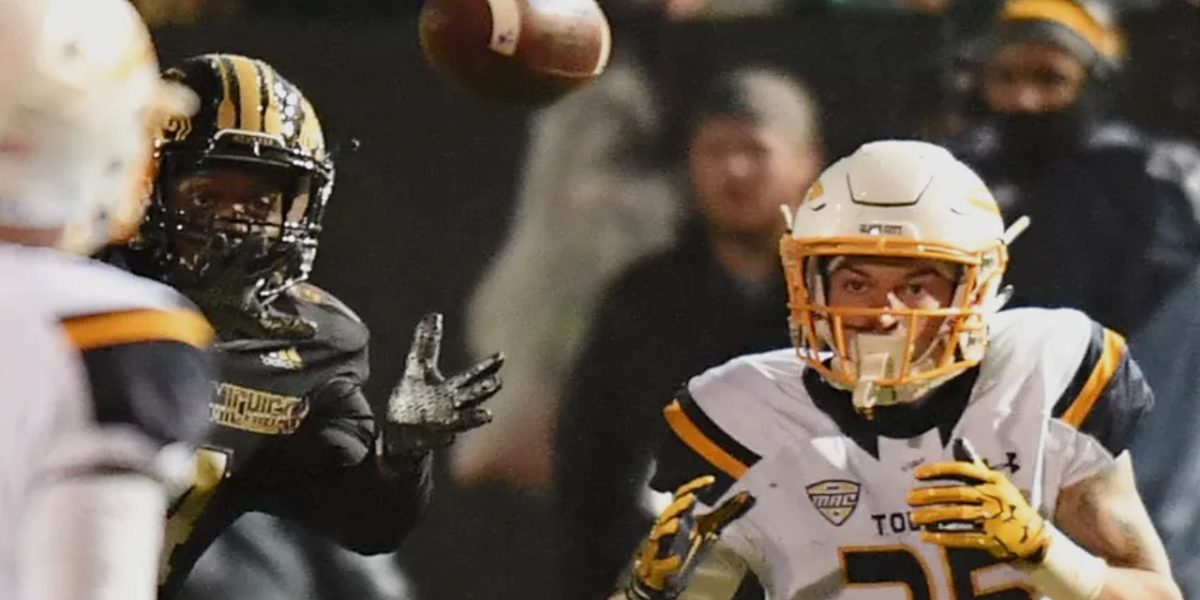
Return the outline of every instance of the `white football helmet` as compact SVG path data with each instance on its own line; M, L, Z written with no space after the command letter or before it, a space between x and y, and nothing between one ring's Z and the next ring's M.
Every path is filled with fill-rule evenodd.
M1007 260L1006 246L1028 221L1023 219L1006 234L998 206L985 184L975 173L940 146L914 141L883 141L866 144L824 171L789 218L789 231L780 243L789 292L790 324L799 356L835 387L853 390L855 408L869 415L875 407L914 401L936 386L980 362L987 344L987 317L1004 303L998 295ZM842 256L902 257L956 264L957 286L950 306L933 308L908 307L893 301L891 307L867 308L833 307L826 304L826 261ZM889 315L901 324L889 335L858 334L849 343L843 326L844 317L865 315L877 318ZM917 357L914 341L921 318L943 318L936 341Z
M196 104L189 91L162 83L150 34L135 9L125 0L0 0L0 226L25 230L59 231L57 247L86 254L115 238L132 232L139 222L147 188L155 134L168 115L189 113Z

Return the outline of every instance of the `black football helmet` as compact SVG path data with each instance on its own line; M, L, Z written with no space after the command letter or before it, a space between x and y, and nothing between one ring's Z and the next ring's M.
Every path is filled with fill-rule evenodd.
M180 288L203 286L209 275L232 263L246 271L244 284L266 299L307 278L315 260L322 219L333 187L335 171L316 112L300 90L264 61L232 54L207 54L187 59L164 73L166 79L179 82L194 90L201 100L200 110L191 118L170 120L157 144L157 173L145 220L135 247L149 262L150 274ZM276 205L266 211L230 210L213 206L197 193L187 193L187 180L215 170L234 171L272 182L273 193L262 193L262 202Z

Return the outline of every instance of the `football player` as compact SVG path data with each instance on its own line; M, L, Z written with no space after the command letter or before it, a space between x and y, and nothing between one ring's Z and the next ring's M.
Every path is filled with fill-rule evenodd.
M653 487L679 491L642 548L624 592L628 598L726 599L749 568L775 598L1051 598L1055 600L1181 598L1162 546L1136 491L1127 447L1134 427L1153 399L1120 336L1075 310L1017 309L999 312L1008 245L1025 221L1005 231L994 199L978 177L943 148L921 142L885 141L866 144L822 173L790 220L790 232L780 241L796 348L741 357L694 378L664 412L673 435L662 445ZM697 517L696 504L719 507Z
M5 313L0 344L2 359L0 498L0 597L19 599L149 600L153 598L168 492L188 479L189 450L172 450L197 440L205 427L204 402L212 386L206 350L213 333L199 312L171 288L82 257L137 225L156 128L166 120L164 112L187 111L195 100L191 93L162 81L148 31L127 0L0 0L0 279L11 302L29 310Z
M362 387L368 376L368 330L359 318L334 296L306 282L315 257L321 225L334 181L334 168L316 112L300 90L263 61L229 53L189 57L165 76L192 89L202 100L195 117L171 122L159 147L159 168L147 217L136 242L115 256L133 270L175 286L198 304L217 329L220 375L209 409L214 430L198 457L199 469L193 487L171 509L161 575L162 594L169 596L178 590L199 557L222 530L247 511L266 512L298 523L362 554L394 551L420 515L428 498L430 451L449 443L456 433L485 424L491 416L478 405L499 390L499 354L456 376L443 378L437 366L442 330L441 315L428 315L418 326L405 375L389 399L381 436Z

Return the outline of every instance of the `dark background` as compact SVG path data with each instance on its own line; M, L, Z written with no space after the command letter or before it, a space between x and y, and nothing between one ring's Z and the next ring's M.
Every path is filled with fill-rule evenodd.
M240 21L156 30L157 40L164 64L201 52L236 52L264 58L307 93L322 117L331 146L344 148L338 163L338 177L314 278L361 314L373 331L371 396L381 402L400 373L413 324L429 309L447 313L447 342L442 363L448 369L462 366L462 305L507 231L526 135L529 111L485 103L466 96L437 78L422 61L411 11L397 11L368 18L246 16ZM773 21L686 25L668 35L660 60L674 66L669 84L679 90L695 89L716 65L749 60L786 68L810 84L825 108L824 122L831 156L841 156L869 138L910 135L920 120L946 107L941 86L946 43L953 28L933 17L815 14ZM432 512L401 554L424 599L549 598L554 569L555 535L543 498L493 488L457 489L440 477ZM1117 98L1118 112L1151 129L1200 138L1200 10L1181 8L1174 12L1138 15L1128 21L1133 59ZM361 141L360 151L348 153L352 137Z

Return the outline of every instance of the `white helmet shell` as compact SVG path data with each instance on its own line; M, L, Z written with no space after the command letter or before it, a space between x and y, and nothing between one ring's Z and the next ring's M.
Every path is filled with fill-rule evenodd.
M868 143L824 171L790 217L789 232L780 244L788 281L793 337L801 357L832 384L856 390L856 406L863 386L888 391L887 401L871 400L870 405L911 401L938 384L980 362L987 343L986 315L998 308L997 293L1007 261L1006 236L1000 210L986 185L973 171L941 147L924 142L891 140ZM950 306L928 309L894 306L849 310L827 305L820 259L841 256L870 256L936 261L959 266L957 287ZM918 318L939 318L943 323L937 343L918 356L911 337L900 337L881 346L895 349L872 364L876 373L868 375L843 335L842 319L850 314L889 315L915 324Z
M83 253L92 251L140 219L141 195L149 169L156 130L170 114L187 113L194 108L194 97L162 82L148 30L128 0L0 0L0 224L13 228L63 231L60 247Z

